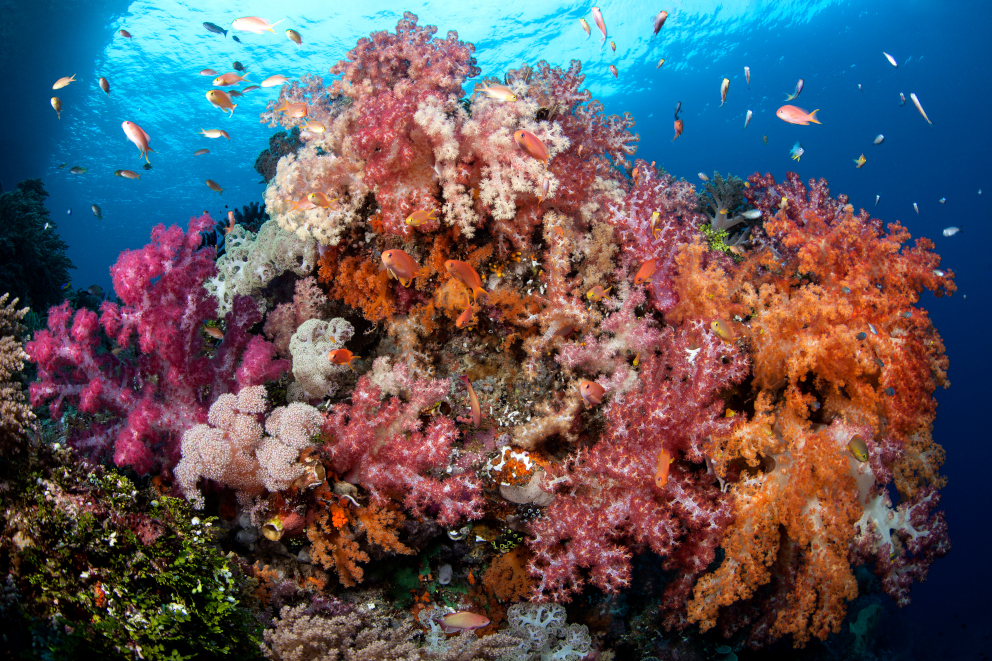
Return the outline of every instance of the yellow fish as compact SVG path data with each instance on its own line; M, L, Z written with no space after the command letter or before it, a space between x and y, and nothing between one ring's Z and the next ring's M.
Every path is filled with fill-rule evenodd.
M853 159L856 164L856 168L861 169L866 162L866 159L863 153L859 158L855 159Z
M599 284L590 289L586 294L587 298L593 302L599 302L608 292L613 287L609 287L604 290Z
M225 110L230 110L230 115L233 116L233 112L237 105L232 102L228 94L221 90L213 89L206 92L206 97L211 104L220 109Z
M851 439L847 446L847 448L855 459L861 462L867 462L869 459L869 450L867 445L863 438L859 435L854 435Z
M206 179L206 184L210 189L219 193L221 195L224 189L216 182L210 179Z
M437 213L433 210L430 211L418 210L405 219L405 224L409 226L418 227L428 220L435 220L438 218L433 214Z
M60 89L67 86L72 82L76 82L75 73L70 77L63 77L57 80L51 89Z

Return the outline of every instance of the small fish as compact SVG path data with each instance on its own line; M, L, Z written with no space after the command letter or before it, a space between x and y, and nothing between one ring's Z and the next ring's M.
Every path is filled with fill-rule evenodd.
M132 179L140 179L140 174L130 170L116 170L114 174L119 177L123 178Z
M878 145L883 143L885 139L885 138L883 134L878 134L873 141L875 145Z
M45 230L49 229L50 225L50 223L46 222L43 228L43 230Z
M743 217L750 220L754 220L759 218L762 216L762 212L758 209L752 209L742 213Z
M527 154L532 157L543 162L546 169L549 155L546 147L543 142L532 133L524 130L519 130L514 133L514 139L519 148Z
M866 159L863 153L856 159L852 159L856 164L856 168L861 169L866 162Z
M410 255L400 249L392 249L383 252L381 256L381 260L390 276L398 280L402 286L409 287L412 282L413 278L418 277L420 268Z
M313 120L309 120L302 126L303 130L315 133L319 133L321 134L325 132L326 128L323 123Z
M460 314L456 321L456 327L460 329L464 328L472 324L474 316L481 308L470 304L468 308Z
M725 342L732 343L735 337L728 323L720 319L714 319L710 325L712 332Z
M704 182L709 182L709 178L705 173L701 172L700 172L696 174L699 178L701 180Z
M851 289L849 287L845 286L841 288L841 292L845 294L849 294L851 293Z
M748 89L749 89L750 79L750 70L749 66L745 66L744 69L745 76Z
M228 86L237 84L243 82L251 82L244 77L248 75L248 72L244 72L240 74L236 72L230 72L217 76L211 83L216 86Z
M65 282L60 288L63 292L64 291L70 287L70 283L69 282Z
M232 69L233 67L236 71L243 72L246 70L240 61L234 61L232 64Z
M951 226L951 227L944 228L942 232L944 237L949 237L953 236L962 231L959 227Z
M767 135L763 135L763 141L766 146L768 143L768 139Z
M330 207L338 198L329 199L325 193L317 191L318 192L311 192L307 197L308 199L315 207L326 208Z
M237 223L234 211L229 209L228 214L228 225L224 229L224 235L226 236L233 230Z
M580 18L579 21L582 27L587 34L587 38L591 37L591 29L588 23L584 18Z
M122 29L118 31L119 35L125 38L132 39L133 39L132 35L126 30Z
M883 52L883 54L888 61L893 67L898 68L898 66L897 62L893 56L885 52Z
M944 277L946 274L943 270L937 269L933 269L933 274L938 277Z
M201 149L194 152L194 156L204 155L210 152L209 151L208 149Z
M87 173L88 171L87 167L77 166L73 166L69 171L70 173L75 174L80 174Z
M459 378L465 385L469 394L473 424L477 427L481 426L482 420L481 410L477 395L470 381L466 375L461 375ZM473 614L463 612L461 614L484 620L486 624L476 624L472 626L464 625L461 627L464 629L475 628L488 624L489 620L481 616L477 616ZM473 622L477 622L477 620L470 620ZM452 629L456 631L461 629Z
M603 39L601 45L605 44L607 37L607 31L601 10L597 7L593 7L592 11L595 23L603 35Z
M862 84L858 83L857 85L860 92L863 94L863 91Z
M481 296L484 302L488 296L487 292L483 289L481 278L472 266L468 263L456 260L447 260L444 265L449 274L464 285L473 292L475 302L478 303Z
M204 28L213 33L222 34L226 37L228 31L213 23L209 22L203 22L202 24Z
M95 217L102 220L102 211L98 204L92 204L91 209Z
M577 387L582 398L588 406L594 406L600 404L605 393L605 389L600 385L588 380L583 380Z
M260 87L259 85L249 85L241 90L243 94L244 93L257 89L261 88Z
M104 77L100 77L98 80L98 84L102 91L109 97L110 85L108 79Z
M347 365L353 371L353 367L354 363L361 359L360 357L352 354L350 350L342 348L335 350L329 352L328 356L330 363L337 365Z
M271 87L284 84L288 82L286 76L279 74L268 77L260 83L260 86L264 88Z
M239 37L233 34L232 39L235 41L239 43L241 43L241 41Z
M878 333L876 328L873 324L869 323L868 325L870 330L873 335L877 335Z
M946 204L946 197L942 197L937 201L941 204Z
M916 108L930 126L933 129L933 123L929 119L922 106L918 98L915 93L911 93L910 96L911 99Z
M747 127L752 119L753 113L751 110L748 110L746 114L745 124L744 129L746 130Z
M298 51L301 50L302 44L302 38L299 32L291 29L286 29L286 35L289 40L297 44L298 48Z
M674 112L674 118L677 119L682 107L681 101L678 101Z
M150 170L154 168L149 164L151 163L146 163L142 165L142 168L145 170Z
M862 341L866 339L868 334L862 331L857 334L856 337L857 340Z
M800 161L801 156L806 152L798 140L790 151L790 155L793 160Z
M220 340L224 340L224 332L219 328L215 326L202 325L201 330L207 335L215 339Z
M918 206L916 202L913 202L913 207L916 213L919 215L919 210Z
M787 209L789 205L788 198L784 196L783 196L780 201L778 206L782 210L783 210Z
M497 100L501 102L513 102L517 101L517 97L507 86L496 84L489 84L485 82L476 83L474 93L483 93L491 99Z
M60 119L60 112L62 108L62 104L61 100L57 97L52 96L50 102L53 108L57 113L57 118Z
M308 196L305 196L300 199L295 201L290 199L285 201L294 203L288 211L289 212L300 210L300 211L304 211L316 208L316 206L310 201Z
M673 457L666 449L662 448L657 457L655 481L655 486L660 489L666 485L669 477L669 469L670 465L673 461Z
M409 226L418 227L427 221L438 219L434 214L437 212L433 209L429 211L420 210L416 211L406 218L405 224Z
M149 162L147 154L155 151L149 147L150 137L141 127L134 123L129 121L124 121L121 125L124 132L128 139L135 144L147 162Z
M886 387L884 391L886 395L890 396L890 397L895 395L895 389L891 387Z
M610 66L609 64L609 71L614 75L615 79L618 78L618 70L616 66L611 64Z
M230 140L230 136L225 130L217 129L209 129L205 130L201 128L200 130L200 134L208 138L218 138L223 137Z
M548 196L550 184L550 178L546 173L541 184L541 191L538 195L538 200L539 204L543 203L544 199Z
M58 169L62 169L68 164L66 163L62 163L59 167Z
M666 59L661 57L656 66L656 69L660 68L664 63L665 63Z
M653 31L652 40L656 36L666 21L668 17L668 11L663 10L658 13L654 19Z
M677 118L674 122L675 135L672 140L673 141L682 135L683 131L683 120Z
M799 125L807 125L811 122L818 124L822 123L814 116L818 109L808 113L803 109L790 105L785 105L776 110L776 116L788 123Z
M858 461L863 463L869 461L869 449L863 438L859 435L854 435L847 445L847 448L853 457Z
M212 69L208 68L202 70L198 73L202 76L214 76L218 75L218 72Z
M880 200L880 194L878 194L877 193L875 202L874 207L878 207L877 206Z
M491 622L485 616L465 611L459 611L459 612L443 616L441 619L442 628L445 633L456 633L467 630L473 630L487 626Z
M609 287L604 290L600 285L596 285L587 292L586 296L590 301L595 302L599 302L613 287Z
M635 285L640 285L646 282L650 282L651 278L656 271L656 260L652 258L643 263L635 275L634 280Z
M724 78L721 84L720 90L721 102L720 106L724 105L729 87L730 82L728 78Z
M900 107L904 106L906 102L906 99L904 93L899 92L900 100Z
M217 194L222 194L224 189L216 182L210 179L206 179L206 184L210 189L219 193Z
M616 46L615 41L612 41L611 39L610 44L613 53L617 52L616 51Z
M230 110L230 116L233 116L233 112L237 105L233 103L229 95L222 90L216 89L212 89L207 92L206 95L207 100L215 107L225 111Z
M796 99L802 91L804 86L804 79L800 78L797 82L795 92L792 94L786 94L786 99L787 101Z
M52 89L55 90L60 89L65 87L71 83L76 81L75 74L70 77L63 77L59 79L53 84Z
M266 31L275 32L274 26L286 19L270 24L264 19L257 17L244 17L234 20L231 26L237 30L259 34L261 34Z

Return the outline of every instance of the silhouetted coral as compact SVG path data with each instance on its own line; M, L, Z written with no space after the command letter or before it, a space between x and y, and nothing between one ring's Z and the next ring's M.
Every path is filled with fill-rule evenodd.
M262 151L256 159L254 166L255 170L264 178L266 184L275 176L279 159L284 156L295 152L304 145L299 139L299 127L294 127L289 131L281 131L269 137L269 148Z

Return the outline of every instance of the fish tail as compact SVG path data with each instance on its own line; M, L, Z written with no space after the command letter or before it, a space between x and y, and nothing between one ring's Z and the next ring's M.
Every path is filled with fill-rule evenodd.
M226 39L228 31L229 30L222 30L223 33Z
M809 121L818 124L822 124L819 120L815 118L815 113L817 113L819 109L815 109L815 110L810 113L809 114L809 118L808 116Z
M275 33L274 27L285 20L286 19L279 19L281 20L277 21L271 25L268 29L268 31Z
M353 355L348 361L348 365L351 370L354 371L354 366L353 368L354 363L361 359L360 358L359 356Z
M482 303L487 302L488 298L488 294L485 290L480 287L473 289L474 298L476 303L478 303L481 296Z
M786 99L787 101L792 100L796 98L796 95L786 93Z

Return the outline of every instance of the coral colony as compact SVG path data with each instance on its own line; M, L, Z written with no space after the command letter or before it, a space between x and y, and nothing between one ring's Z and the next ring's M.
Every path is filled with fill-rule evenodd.
M840 631L849 606L869 584L861 567L878 575L874 585L903 605L932 562L950 549L940 501L942 449L931 437L937 386L948 386L943 343L918 300L922 291L954 293L953 272L941 270L932 243L856 210L822 180L716 177L701 191L635 156L632 116L607 116L583 85L578 61L563 70L544 62L512 71L466 97L465 80L479 76L471 46L405 15L395 30L365 37L329 73L289 83L261 117L295 137L267 178L266 221L256 233L235 225L221 257L200 238L217 221L200 216L183 229L156 227L149 246L122 254L111 270L117 299L93 311L60 305L25 348L38 371L29 399L65 422L67 441L78 455L151 476L163 497L180 496L227 533L220 547L240 554L241 576L259 586L238 603L268 614L262 649L271 658L290 658L305 637L341 648L376 639L392 650L380 658L459 658L580 658L611 646L603 622L566 613L577 601L609 603L641 573L654 596L643 618L665 636L689 629L721 642L758 648L783 638L799 647ZM399 630L372 620L359 591L371 585L393 587ZM641 640L641 652L669 658L659 644ZM404 584L402 566L420 574Z

